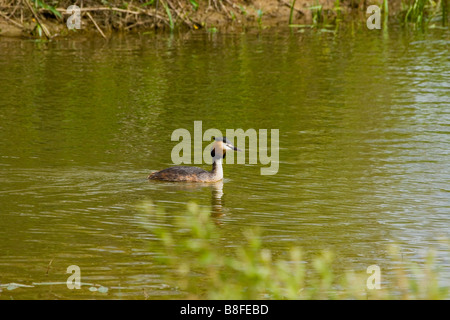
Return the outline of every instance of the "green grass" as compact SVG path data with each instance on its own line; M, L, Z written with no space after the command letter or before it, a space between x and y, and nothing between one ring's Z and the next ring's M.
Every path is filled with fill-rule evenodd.
M146 227L157 239L151 243L151 250L160 255L156 262L175 272L168 272L168 280L171 285L184 292L187 298L198 299L416 299L449 299L448 287L442 286L439 281L439 271L436 265L434 251L430 251L424 262L420 264L405 261L399 253L399 247L389 246L391 263L394 267L388 278L384 280L381 289L368 289L367 280L370 275L364 271L354 271L336 272L333 267L336 255L329 251L318 252L316 256L307 261L300 248L295 247L289 248L283 258L275 258L273 252L264 246L260 231L250 228L244 232L245 243L233 250L227 249L222 245L222 240L228 238L215 224L208 211L200 208L194 204L189 205L187 211L178 218L171 218L150 203L143 203L140 207L142 226Z
M428 26L432 21L436 21L441 20L444 27L447 23L448 15L448 0L440 0L436 1L430 0L411 0L408 4L404 5L406 8L404 19L404 24L412 24L416 27L422 28Z
M316 25L320 24L324 22L325 18L322 5L318 4L318 3L316 0L317 4L314 6L310 6L309 9L310 11L311 9L312 13L313 24Z
M49 5L43 1L37 0L33 0L33 3L36 9L42 8L47 10L54 14L56 17L62 19L62 16L60 12L56 10L57 9L53 6Z
M289 21L289 25L292 25L293 19L294 8L296 1L297 0L292 0L292 3L290 9Z
M166 2L162 1L161 1L164 8L167 14L169 21L169 26L171 30L174 30L175 26L171 12Z

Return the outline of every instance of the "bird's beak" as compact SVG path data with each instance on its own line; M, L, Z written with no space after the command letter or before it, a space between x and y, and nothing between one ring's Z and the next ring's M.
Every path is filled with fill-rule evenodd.
M236 147L231 144L225 144L225 146L227 150L242 151L242 150Z

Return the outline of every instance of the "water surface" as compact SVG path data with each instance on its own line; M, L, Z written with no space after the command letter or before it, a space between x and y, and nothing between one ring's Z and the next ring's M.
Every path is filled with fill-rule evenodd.
M223 246L233 248L244 244L243 231L251 227L261 227L264 246L282 255L289 246L300 246L308 258L326 248L335 252L337 270L365 270L369 265L378 264L386 271L389 266L386 245L399 243L404 253L414 261L421 262L428 247L440 246L439 238L449 238L450 188L450 62L448 52L450 37L448 30L431 30L424 34L413 34L394 29L380 33L376 31L302 32L274 31L251 34L215 34L201 33L115 38L106 43L100 39L58 41L46 43L0 38L0 284L16 283L33 286L10 290L1 286L0 299L107 298L141 299L180 298L184 294L165 279L170 270L156 262L151 244L155 238L142 224L137 206L140 202L150 200L173 216L183 215L189 200L211 209L219 227L224 230ZM275 175L260 175L261 164L226 164L224 183L207 186L196 186L148 182L145 177L151 172L171 165L172 131L182 127L193 133L194 121L202 121L203 129L280 129L279 172ZM69 264L81 267L82 282L101 285L109 289L107 293L91 292L86 285L80 290L68 290L65 284ZM438 257L438 265L449 280L448 246Z

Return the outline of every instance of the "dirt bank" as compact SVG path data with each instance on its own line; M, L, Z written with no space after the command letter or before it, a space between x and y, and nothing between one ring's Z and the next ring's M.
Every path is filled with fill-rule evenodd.
M41 0L36 2L28 0L0 0L0 35L5 36L40 37L45 38L64 37L89 33L94 33L106 38L115 32L143 32L153 30L169 30L174 28L219 30L224 29L237 30L252 26L263 27L287 26L291 24L314 24L323 23L332 24L339 20L362 19L366 17L365 9L368 5L375 4L382 6L383 0L231 0L132 0L128 2L115 0L109 1L78 0L74 1ZM79 6L80 29L68 30L67 21L75 18L74 11L68 13L67 8L71 5ZM401 0L389 0L389 14L395 14L400 12Z

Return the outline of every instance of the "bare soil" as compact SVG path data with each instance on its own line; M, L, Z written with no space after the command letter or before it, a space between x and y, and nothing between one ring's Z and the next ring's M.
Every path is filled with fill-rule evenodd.
M86 0L70 1L59 1L45 0L47 4L52 5L62 16L58 17L47 8L33 6L34 1L24 0L0 0L0 36L27 37L45 37L49 38L82 35L93 33L106 38L116 32L140 32L154 30L167 30L173 28L220 30L238 30L250 27L267 27L288 26L290 21L293 24L310 24L314 22L333 24L337 20L364 19L366 7L372 4L382 5L382 0L240 0L197 0L198 8L194 7L189 0L156 0L152 6L144 4L149 1L130 0L126 6L123 1L113 0L106 5L101 1ZM81 11L81 30L68 30L66 23L72 13L65 11L72 4L79 6ZM400 0L391 0L389 4L390 15L400 11ZM316 9L321 6L320 12Z

